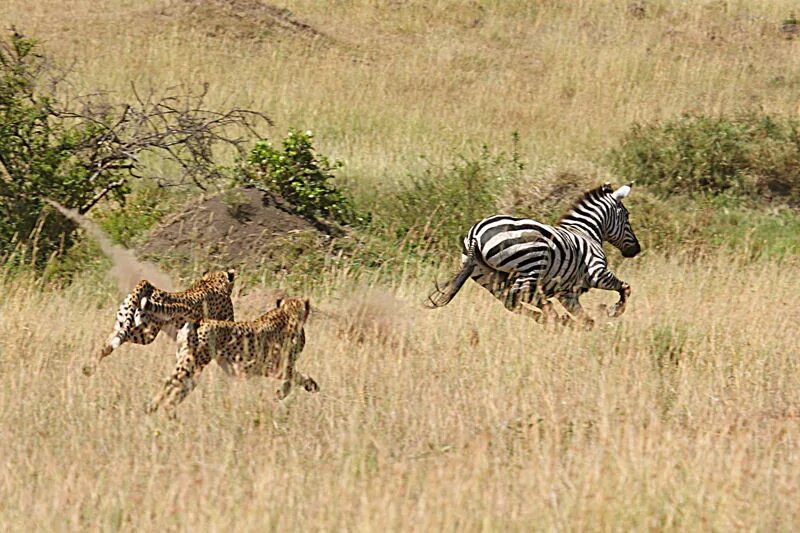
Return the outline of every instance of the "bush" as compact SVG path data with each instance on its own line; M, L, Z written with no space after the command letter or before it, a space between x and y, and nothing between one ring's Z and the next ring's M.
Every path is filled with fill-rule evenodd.
M469 158L461 156L446 166L437 165L426 159L427 167L418 175L408 177L411 182L380 202L373 226L389 233L390 237L397 239L414 251L453 251L460 248L460 240L472 224L485 217L494 213L498 199L512 180L519 178L524 167L517 151L518 138L515 133L510 154L502 152L494 156L485 145L477 157Z
M298 213L311 217L319 216L332 219L343 224L351 224L360 220L354 212L351 201L332 182L335 170L341 167L342 163L338 161L331 163L327 157L316 153L312 144L313 136L310 131L302 132L291 128L283 140L281 149L275 148L267 139L259 140L251 151L241 174L241 181L251 184L255 182L279 194L294 206Z
M99 211L94 217L113 240L129 248L133 248L137 240L151 228L173 208L175 199L169 195L166 189L158 187L152 184L148 184L134 190L121 205Z
M104 200L111 198L122 204L130 192L132 180L145 178L174 185L191 184L203 188L223 177L212 157L219 142L232 147L242 154L242 139L230 136L227 131L242 127L252 132L255 124L270 120L261 113L235 109L223 113L203 108L205 93L172 93L157 97L153 94L139 95L133 104L113 104L102 92L86 96L65 96L64 83L68 73L59 72L39 53L35 41L13 32L9 39L0 41L0 258L9 256L49 258L55 251L65 251L72 243L73 224L56 212L42 210L46 197L84 215ZM176 170L173 176L148 176L141 156L148 153L158 154L158 161L170 161Z
M93 125L69 128L54 119L57 113L53 100L38 90L48 66L44 59L35 53L35 42L15 33L8 42L0 43L0 256L19 250L19 245L23 243L23 256L40 250L45 260L52 250L70 243L68 236L74 227L72 223L60 217L42 215L42 197L46 196L72 206L88 201L96 192L109 185L110 180L101 175L95 183L89 182L87 169L76 164L73 153L94 135ZM62 234L68 237L60 244Z
M621 145L610 152L609 157L612 167L620 174L641 184L650 185L658 193L695 193L715 195L723 194L741 197L779 199L796 204L800 202L800 122L794 118L764 115L751 112L728 116L686 115L674 120L644 125L636 123L622 139Z

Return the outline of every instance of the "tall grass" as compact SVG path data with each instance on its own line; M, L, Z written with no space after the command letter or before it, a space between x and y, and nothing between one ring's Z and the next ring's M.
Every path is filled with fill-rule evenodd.
M174 364L172 345L159 339L152 347L122 347L90 379L79 368L111 328L116 301L80 282L61 292L2 281L0 308L0 445L5 452L0 477L0 523L13 530L142 529L328 530L577 529L794 529L797 525L796 488L800 480L797 455L800 378L797 363L797 265L739 264L734 257L723 255L692 265L658 257L624 263L619 272L635 289L627 314L590 332L550 331L511 314L473 283L445 309L425 312L417 305L429 286L410 278L390 288L354 286L346 277L332 280L313 297L327 315L317 314L307 327L308 343L298 367L322 384L318 396L298 391L282 406L272 398L278 382L228 379L212 364L174 419L143 415L142 408ZM272 303L251 299L239 316L253 316ZM587 298L590 307L613 296L595 293Z

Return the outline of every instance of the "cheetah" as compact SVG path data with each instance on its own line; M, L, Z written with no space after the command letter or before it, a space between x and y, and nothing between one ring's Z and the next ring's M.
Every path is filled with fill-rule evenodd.
M234 269L224 271L213 271L205 274L184 291L178 292L169 292L158 289L147 280L140 281L119 307L113 332L99 351L94 362L83 367L84 374L91 375L98 364L122 344L126 342L143 345L152 343L160 331L164 330L169 335L175 339L178 329L184 324L173 318L151 319L141 313L141 302L147 299L156 302L181 304L185 305L185 315L190 320L198 321L205 317L223 320L234 320L234 313L231 295L235 274Z
M197 323L188 320L178 335L178 363L161 390L146 407L146 412L153 413L163 404L171 412L196 387L195 378L213 358L228 375L276 377L283 380L276 396L282 401L290 392L292 385L298 385L310 392L319 392L319 386L313 378L303 375L295 370L295 363L305 344L304 326L310 311L310 301L304 298L278 299L276 307L255 320L238 322L208 319L204 319ZM144 299L142 303L143 312L161 319L187 315L191 310L181 304L165 304Z

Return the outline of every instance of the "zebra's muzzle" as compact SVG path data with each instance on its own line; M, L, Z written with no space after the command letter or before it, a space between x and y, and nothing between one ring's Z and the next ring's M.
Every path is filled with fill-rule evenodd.
M624 248L621 252L624 258L631 258L637 256L641 251L641 246L637 241L634 245Z

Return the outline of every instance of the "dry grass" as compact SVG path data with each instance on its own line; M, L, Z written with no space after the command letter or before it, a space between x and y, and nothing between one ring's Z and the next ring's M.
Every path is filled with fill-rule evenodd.
M445 309L430 313L417 308L434 275L406 271L392 288L361 287L342 272L321 287L313 300L331 314L313 318L299 367L321 383L321 394L295 393L283 407L272 399L276 384L261 380L233 382L211 367L173 421L141 412L174 361L168 341L148 347L124 347L87 379L79 370L114 322L115 297L83 280L61 291L0 278L0 524L11 530L377 530L583 529L790 530L798 528L800 377L796 356L800 267L794 262L733 265L728 255L688 264L652 256L621 264L620 273L635 289L629 309L621 319L590 332L551 332L507 312L472 285ZM586 166L634 120L757 106L789 114L797 111L798 40L785 39L778 27L797 5L787 0L770 2L669 0L576 2L504 0L473 2L275 1L273 7L290 7L294 15L258 7L256 0L41 0L0 1L0 21L38 37L60 61L76 60L78 90L105 88L129 95L131 81L143 87L210 82L212 104L262 108L276 119L275 137L290 125L314 129L322 152L345 160L353 185L365 188L403 178L421 153L443 158L483 142L499 145L518 129L524 156L540 169ZM242 309L241 316L254 316L262 309ZM237 21L237 4L248 14ZM259 306L255 296L240 305Z
M415 307L429 287L413 282L401 283L381 298L373 287L365 307L375 309L378 319L353 311L350 289L315 299L336 317L316 316L308 327L309 343L298 366L318 380L323 390L317 396L297 390L284 407L272 400L277 383L264 380L232 381L212 366L201 377L199 387L180 407L178 420L143 415L142 409L172 365L172 348L166 340L150 348L124 347L87 379L79 366L106 334L113 319L113 302L80 283L59 293L5 281L0 288L0 446L4 451L0 482L0 523L14 530L120 529L349 530L557 529L792 530L798 522L800 379L797 362L798 266L763 263L733 268L730 256L691 265L655 258L625 263L620 273L635 287L629 310L621 319L590 332L552 332L510 314L472 284L447 308L433 312ZM401 318L387 342L387 302ZM611 297L593 294L590 306Z

